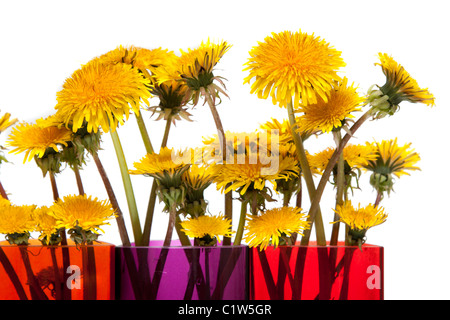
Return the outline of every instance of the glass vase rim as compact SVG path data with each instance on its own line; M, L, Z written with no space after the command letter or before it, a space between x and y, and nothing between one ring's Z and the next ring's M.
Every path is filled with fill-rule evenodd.
M4 240L0 241L0 247L4 248L25 247L54 248L59 248L82 247L113 247L117 246L115 244L103 241L95 241L95 243L91 244L75 244L73 241L69 240L67 245L57 244L59 245L46 245L42 244L39 240L35 239L30 239L29 244L25 245L21 245L11 244L6 240Z
M307 247L316 248L351 248L358 249L360 248L356 245L345 245L344 241L340 241L335 245L330 245L327 241L327 245L323 246L324 245L319 245L314 241L315 242L311 242L307 245L301 245L300 242L296 242L295 244L291 245L279 245L277 246L269 245L265 248L273 248L274 250L278 248L287 248L298 247L309 248ZM384 248L383 246L374 244L366 243L362 245L362 248ZM259 246L254 246L249 249L258 249L261 247Z
M151 240L149 244L145 246L139 245L137 247L133 241L130 246L122 245L116 245L116 248L139 248L137 249L146 248L157 248L180 249L204 249L209 248L213 249L220 248L248 248L250 247L246 244L235 245L233 244L227 245L223 245L223 241L214 246L205 246L193 245L193 241L191 241L191 246L182 245L178 240L172 241L171 246L166 246L162 245L164 241L162 240ZM176 244L172 244L174 242Z

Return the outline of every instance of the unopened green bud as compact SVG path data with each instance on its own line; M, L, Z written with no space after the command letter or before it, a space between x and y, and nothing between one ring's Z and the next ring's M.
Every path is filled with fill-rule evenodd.
M170 211L172 207L173 208L176 208L180 206L184 203L185 197L185 193L184 188L185 187L181 186L179 188L171 187L168 189L159 187L158 190L158 194L161 202L162 201L165 205L164 211Z
M383 194L383 192L387 192L388 194L393 190L394 180L391 174L373 173L370 178L370 183L374 188L379 193Z
M181 212L185 214L189 214L192 218L197 217L204 215L206 212L207 207L207 203L203 200L199 200L201 201L196 201L188 203L184 203L183 207L181 211Z
M42 171L44 178L48 172L59 173L60 173L61 165L61 154L59 153L48 153L50 154L45 154L41 159L37 156L34 157L35 161L38 166Z

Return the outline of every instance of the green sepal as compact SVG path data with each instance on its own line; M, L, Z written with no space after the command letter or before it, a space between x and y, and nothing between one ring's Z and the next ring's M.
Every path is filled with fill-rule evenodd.
M5 238L10 244L21 245L27 245L29 244L30 232L26 232L22 233L17 233L7 234L5 237Z

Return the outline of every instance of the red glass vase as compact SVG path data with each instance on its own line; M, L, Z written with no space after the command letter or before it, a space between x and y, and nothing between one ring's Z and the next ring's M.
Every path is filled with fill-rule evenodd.
M151 241L149 246L116 246L116 252L117 260L116 297L121 300L248 300L248 246L244 245L236 246L224 246L220 245L212 247L192 246L183 246L177 241L172 241L171 246L162 246L162 241Z
M313 243L307 246L280 246L276 248L270 246L261 251L257 246L249 250L250 277L250 300L383 300L383 247L368 244L364 244L361 249L357 247L349 246L339 243L335 246L318 246Z
M10 245L7 241L0 242L0 300L111 300L115 298L114 285L115 268L114 257L114 245L107 243L99 242L92 245L77 246L72 242L64 246L42 246L38 240L31 240L29 246Z

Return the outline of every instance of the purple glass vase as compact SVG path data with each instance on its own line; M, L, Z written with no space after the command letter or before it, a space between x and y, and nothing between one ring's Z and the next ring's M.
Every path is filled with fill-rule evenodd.
M248 300L248 247L244 245L236 246L223 246L219 245L214 247L182 246L179 241L172 241L171 246L167 247L162 246L163 241L151 241L149 246L116 246L116 253L117 261L116 298L122 300Z

